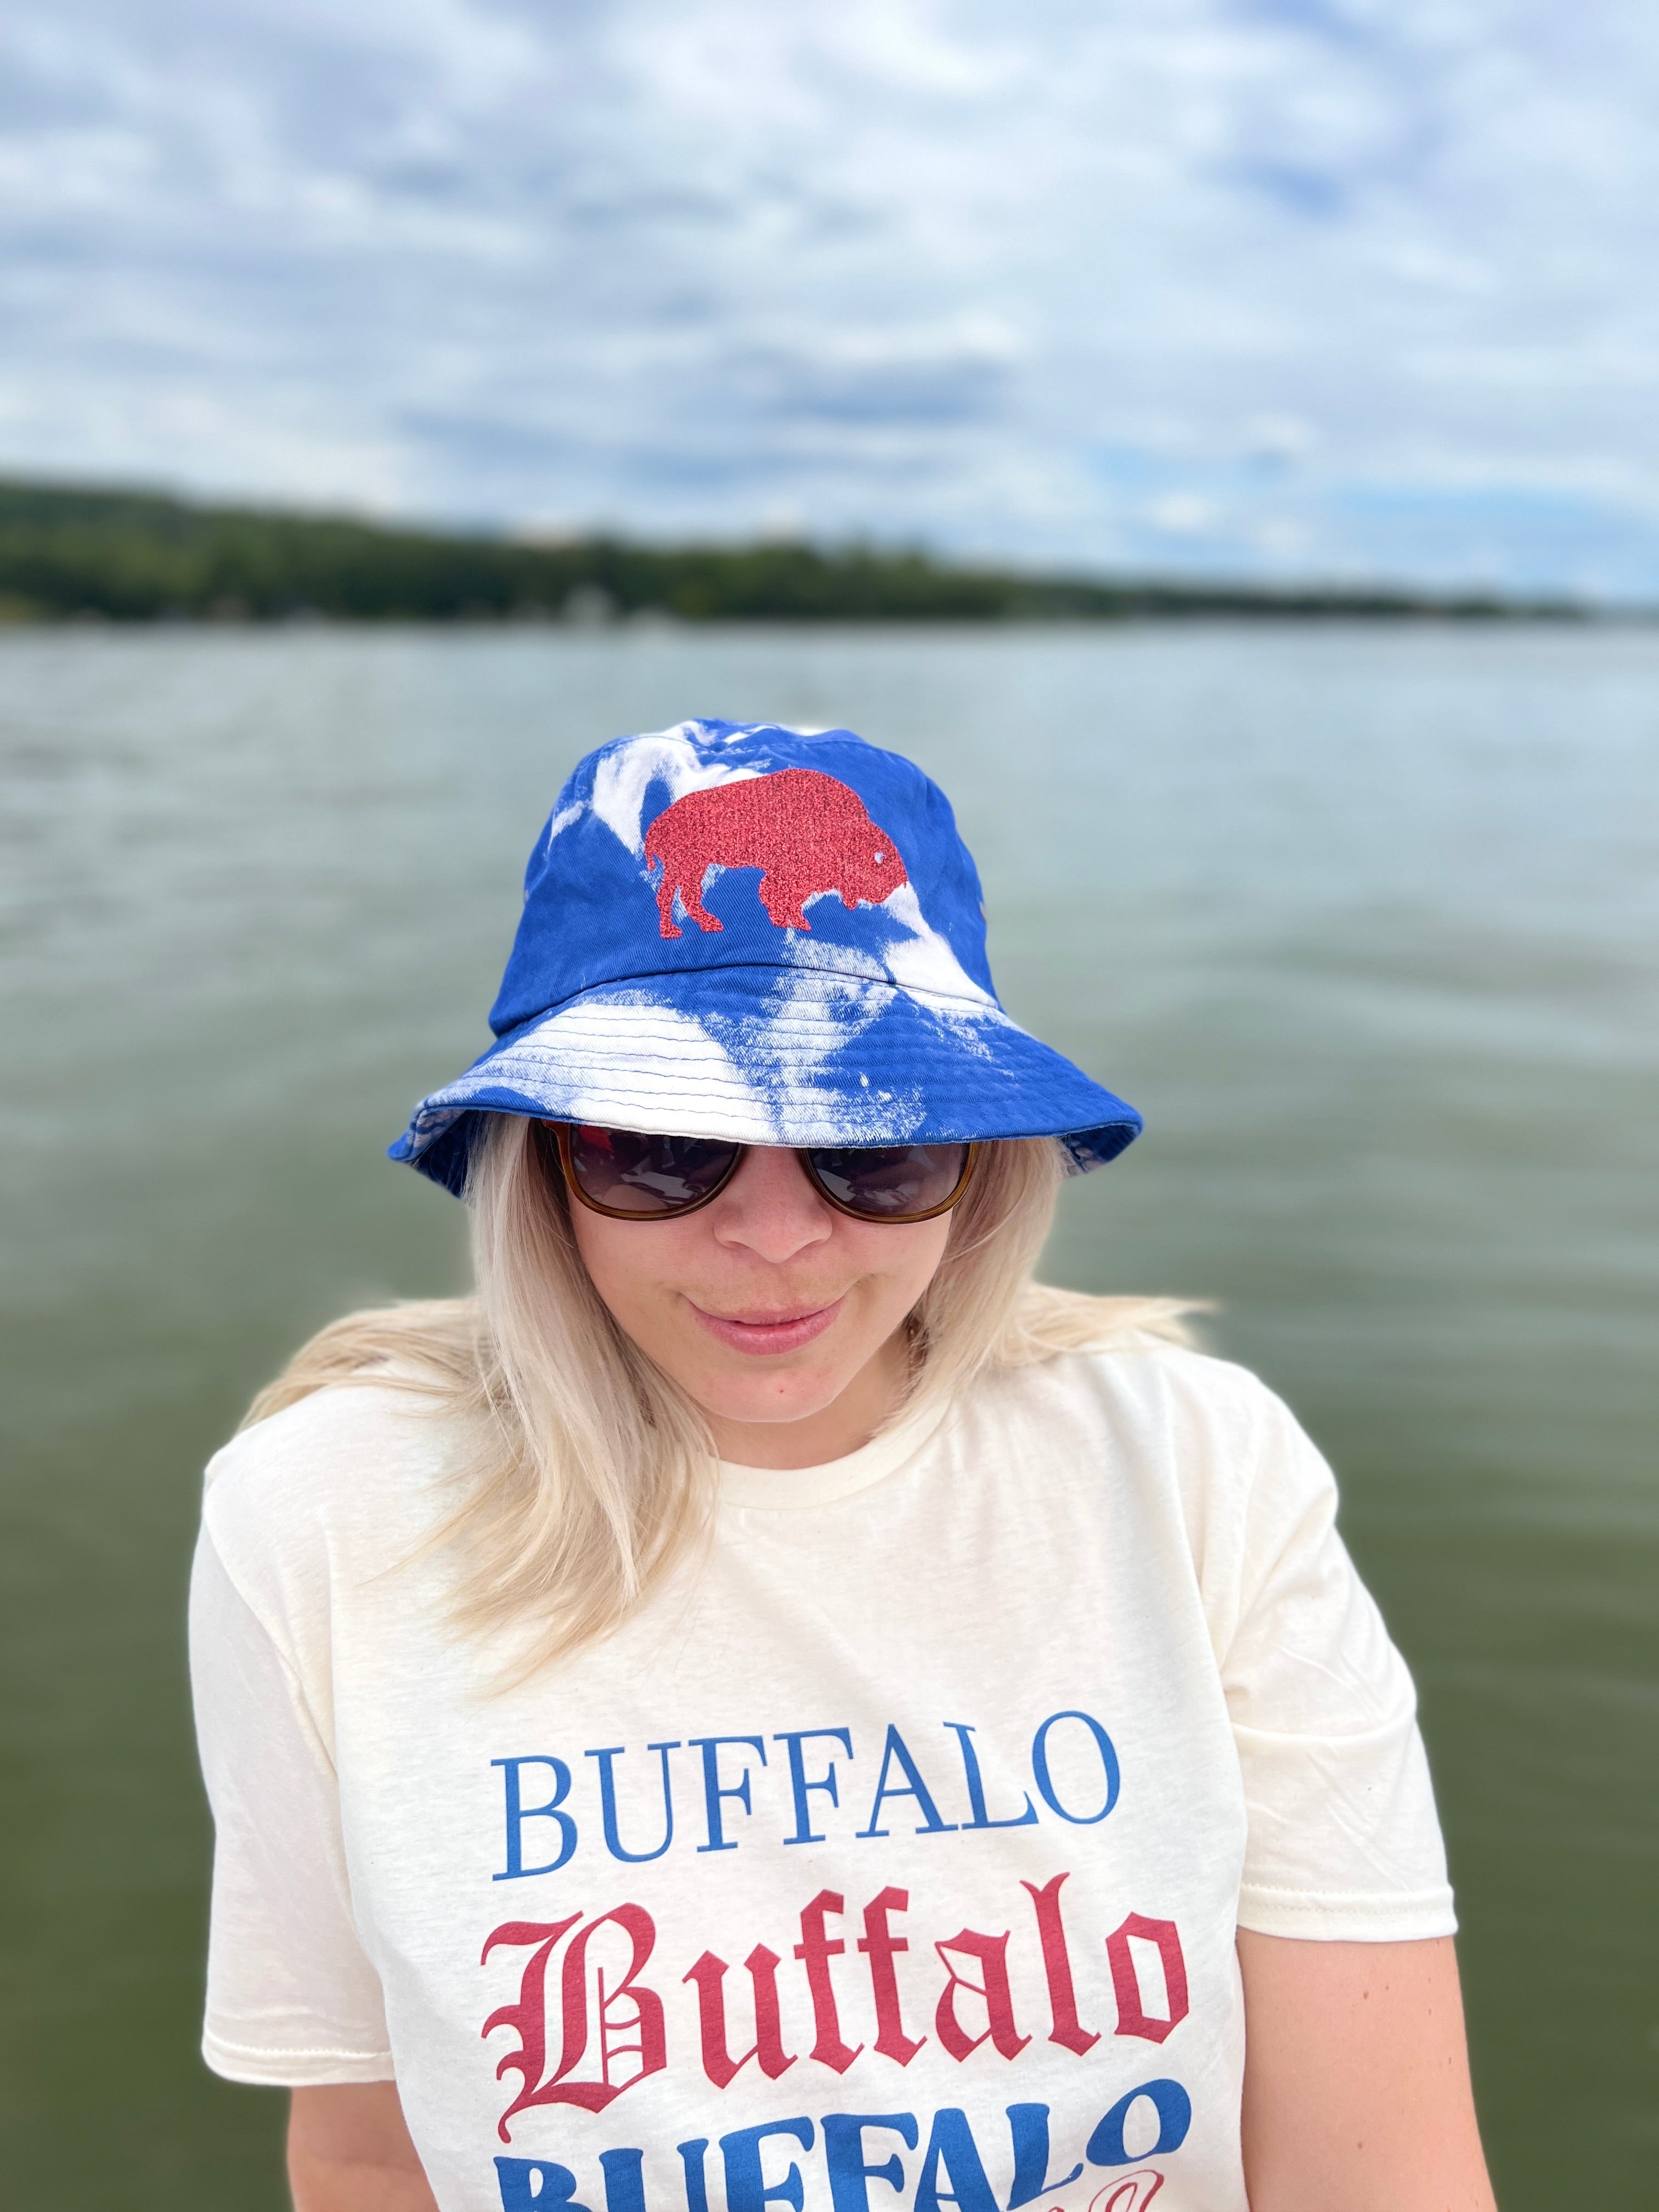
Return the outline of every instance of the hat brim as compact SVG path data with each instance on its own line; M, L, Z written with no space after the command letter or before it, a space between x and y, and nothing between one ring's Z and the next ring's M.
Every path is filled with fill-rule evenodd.
M1062 1140L1076 1172L1110 1161L1140 1132L1139 1113L1010 1020L990 999L972 1000L842 973L751 965L702 971L695 978L624 980L592 988L503 1036L459 1079L424 1100L390 1153L461 1195L471 1152L487 1113L587 1122L642 1131L781 1146L911 1144L1053 1136Z

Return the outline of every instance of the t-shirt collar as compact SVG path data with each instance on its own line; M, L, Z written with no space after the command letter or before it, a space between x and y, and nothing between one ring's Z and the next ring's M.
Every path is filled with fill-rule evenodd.
M917 1455L939 1427L947 1409L944 1403L932 1400L897 1419L859 1450L823 1464L793 1469L758 1468L721 1461L719 1469L720 1504L747 1510L785 1510L818 1506L848 1498L874 1486Z

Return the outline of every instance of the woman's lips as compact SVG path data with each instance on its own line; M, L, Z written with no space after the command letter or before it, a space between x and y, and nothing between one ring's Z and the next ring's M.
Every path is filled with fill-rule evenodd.
M700 1323L727 1346L751 1354L779 1354L801 1348L823 1333L837 1316L844 1302L844 1295L826 1306L789 1316L747 1315L725 1316L713 1314L688 1300Z

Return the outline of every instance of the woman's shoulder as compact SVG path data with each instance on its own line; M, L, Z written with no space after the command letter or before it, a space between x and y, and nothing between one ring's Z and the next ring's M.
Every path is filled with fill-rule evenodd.
M1261 1379L1245 1366L1202 1350L1148 1334L1131 1334L998 1370L989 1376L978 1407L1005 1442L1018 1442L1022 1462L1048 1467L1058 1482L1092 1489L1103 1480L1177 1504L1191 1530L1240 1525L1265 1485L1273 1489L1292 1474L1299 1488L1328 1488L1330 1473L1287 1407Z
M1073 1413L1146 1431L1187 1431L1248 1446L1277 1401L1265 1382L1243 1365L1193 1346L1148 1333L1130 1332L1095 1345L1079 1346L997 1370L992 1386L1012 1404L1047 1419Z
M993 1395L981 1402L993 1426L975 1442L1000 1463L1018 1465L1023 1486L1037 1480L1053 1487L1057 1511L1066 1499L1086 1519L1112 1501L1135 1500L1146 1516L1181 1526L1196 1572L1218 1623L1233 1619L1238 1592L1255 1563L1277 1555L1295 1534L1316 1534L1335 1514L1336 1488L1329 1467L1281 1400L1249 1369L1196 1349L1165 1341L1127 1341L1071 1350L992 1377Z
M421 1388L389 1375L385 1380L331 1382L242 1429L210 1461L205 1477L203 1528L234 1580L311 1584L356 1557L386 1559L421 1538L443 1506L447 1481L465 1461L471 1424Z

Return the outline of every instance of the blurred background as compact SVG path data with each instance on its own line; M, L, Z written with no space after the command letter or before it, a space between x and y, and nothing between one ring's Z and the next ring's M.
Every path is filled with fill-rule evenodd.
M298 1339L353 1302L462 1284L461 1210L379 1155L417 1097L479 1050L531 840L579 752L696 713L851 727L914 755L950 790L987 882L994 960L1009 1008L1145 1109L1149 1133L1119 1166L1067 1191L1049 1271L1079 1285L1216 1296L1215 1341L1285 1391L1339 1468L1347 1536L1417 1674L1459 1895L1477 2087L1504 2212L1646 2212L1659 2166L1659 16L1621 0L858 0L811 13L744 0L361 0L347 12L295 0L0 5L0 2203L29 2212L274 2212L282 2100L213 2080L196 2056L210 1842L185 1707L181 1611L203 1462Z

